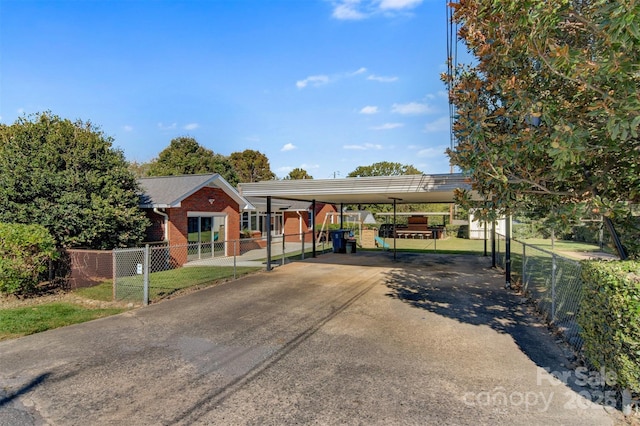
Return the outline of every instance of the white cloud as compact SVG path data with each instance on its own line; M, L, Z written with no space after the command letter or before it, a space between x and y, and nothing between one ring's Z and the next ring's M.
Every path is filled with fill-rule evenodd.
M23 115L25 113L25 109L23 108L18 108L17 110L17 114L19 115Z
M365 106L358 112L361 114L376 114L379 112L379 108L376 106Z
M328 76L324 75L313 75L315 76L310 76L303 80L296 81L296 86L301 89L304 88L310 84L314 86L320 86L329 83L330 80Z
M295 144L290 143L286 143L281 149L282 153L283 152L294 150L298 148L294 145Z
M349 20L354 21L366 19L376 15L383 14L387 16L393 16L398 13L414 8L421 4L424 0L332 0L333 8L332 17L339 20Z
M425 125L424 131L427 133L439 132L444 131L450 131L450 118L447 116L443 116L434 121L430 122Z
M296 81L296 85L300 90L310 85L316 87L328 84L342 79L354 77L363 74L367 72L367 68L361 67L355 71L338 73L334 74L330 76L322 74L320 75L313 75L301 80Z
M344 144L343 149L350 150L379 150L383 149L382 145L377 144L365 143L366 144L356 145L345 145Z
M390 82L394 82L398 80L398 77L392 76L394 77L377 76L373 74L367 77L368 81L369 80L386 83Z
M198 123L190 123L184 126L185 131L186 130L194 130L200 127Z
M402 127L405 125L402 123L386 123L380 126L372 127L373 130L388 130Z
M173 123L168 125L163 124L162 122L159 122L158 125L157 125L160 130L172 130L177 128L177 123Z
M300 169L301 168L308 171L314 169L319 169L321 165L317 164L309 164L303 163L305 164L300 165Z
M342 20L359 20L367 18L367 14L366 14L357 9L361 0L344 0L335 5L332 15L335 19Z
M125 125L124 124L123 129L125 132L129 132L133 131L133 126L129 125Z
M279 172L287 174L293 170L294 168L295 167L287 166L283 166L281 167L280 167L276 170Z
M418 158L435 158L440 157L445 153L446 147L444 146L439 146L437 147L427 148L419 150L417 154Z
M421 4L423 0L382 0L379 5L380 10L391 10L410 9L415 7Z
M427 104L423 103L413 102L403 104L392 104L392 112L395 113L407 115L416 115L433 113L434 109Z

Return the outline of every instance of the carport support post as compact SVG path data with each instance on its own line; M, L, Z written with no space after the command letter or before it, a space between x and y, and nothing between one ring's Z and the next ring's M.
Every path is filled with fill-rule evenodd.
M272 206L271 200L272 202L271 196L267 196L266 228L267 238L267 246L266 248L267 256L266 271L272 271L271 264L271 245L272 241L271 230L271 222L272 214L271 210Z
M486 257L488 255L487 250L487 231L488 223L485 219L484 224L484 254L482 254Z
M394 260L397 260L396 249L396 213L397 201L394 197L393 202L393 231L394 251Z
M491 242L492 262L492 267L496 269L496 223L495 218L492 222Z
M312 200L312 216L311 220L312 226L312 257L315 258L316 256L316 230L315 232L316 226L316 199Z
M344 209L343 204L342 202L340 205L340 228L342 231L343 227L343 213Z

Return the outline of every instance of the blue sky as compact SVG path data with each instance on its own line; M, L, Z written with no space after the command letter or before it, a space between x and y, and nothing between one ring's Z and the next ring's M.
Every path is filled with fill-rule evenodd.
M49 110L63 118L89 120L100 127L132 161L149 162L177 136L192 136L202 145L222 155L253 148L266 154L277 177L285 177L292 168L303 167L316 179L346 176L357 167L383 161L411 164L426 173L448 173L449 119L445 87L438 76L445 70L447 34L445 0L310 0L66 1L0 0L0 123L11 124L21 115Z

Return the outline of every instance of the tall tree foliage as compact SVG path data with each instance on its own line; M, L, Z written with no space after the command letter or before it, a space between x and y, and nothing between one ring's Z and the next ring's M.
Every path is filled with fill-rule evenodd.
M422 174L422 172L417 169L412 165L405 165L395 162L382 161L366 166L358 166L355 170L348 174L348 177L361 177L384 176L410 175L417 174Z
M562 216L581 202L592 210L620 220L628 219L631 203L640 201L640 98L638 94L640 79L640 3L629 0L461 0L450 5L454 8L453 20L460 25L459 36L478 60L475 64L461 66L451 75L442 77L450 84L450 98L458 111L453 128L458 144L449 154L452 162L470 176L474 186L487 200L487 211L523 208L546 211L555 210Z
M143 240L148 221L138 207L139 199L139 190L135 176L130 172L122 152L111 147L113 140L105 135L95 126L89 122L66 120L47 112L18 119L13 125L0 127L0 222L31 224L40 224L48 229L59 247L86 247L103 249L129 245Z
M309 175L307 171L301 168L294 168L294 169L290 171L288 175L283 179L288 180L296 180L309 179L313 179L313 176Z
M158 158L153 160L148 167L147 175L152 176L167 176L189 174L219 173L227 182L234 186L238 183L238 177L234 170L232 165L228 159L220 154L216 154L211 150L200 145L197 140L191 137L179 137L171 140L170 145L159 153Z
M348 177L363 177L386 176L396 176L405 175L424 174L412 165L405 165L395 162L382 161L366 166L359 166L348 175ZM388 212L393 210L392 204L371 204L373 205L355 206L348 206L352 209L358 209L362 208L371 211L375 213L380 212ZM420 204L401 204L397 206L397 212L404 212L424 210Z
M240 182L246 183L251 182L256 182L275 179L276 175L271 171L268 158L262 153L255 150L248 149L241 152L235 152L231 154L229 158L239 178Z

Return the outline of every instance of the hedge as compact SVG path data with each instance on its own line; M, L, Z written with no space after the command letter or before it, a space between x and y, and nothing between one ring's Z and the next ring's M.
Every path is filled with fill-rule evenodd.
M582 275L584 286L578 319L584 344L583 351L588 362L598 369L602 368L615 373L617 384L636 393L640 392L640 261L587 261L582 264Z
M41 274L47 270L47 262L57 257L54 239L47 229L40 225L33 225L0 223L0 293L24 295L33 292L37 285Z

